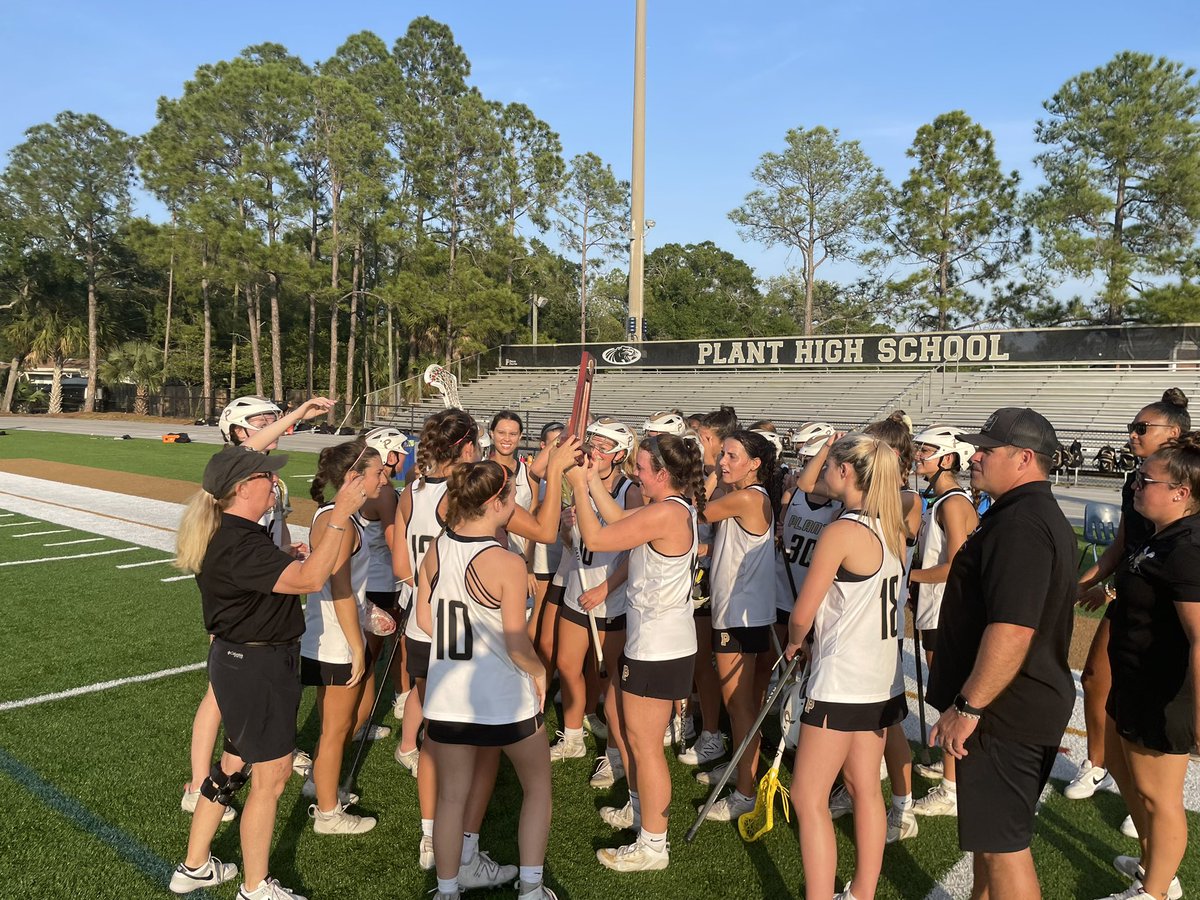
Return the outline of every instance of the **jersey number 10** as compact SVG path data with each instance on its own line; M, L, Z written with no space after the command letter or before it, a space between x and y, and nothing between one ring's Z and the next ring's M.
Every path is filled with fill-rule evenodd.
M472 659L473 639L467 605L464 601L438 599L438 619L436 655L438 659L467 660Z

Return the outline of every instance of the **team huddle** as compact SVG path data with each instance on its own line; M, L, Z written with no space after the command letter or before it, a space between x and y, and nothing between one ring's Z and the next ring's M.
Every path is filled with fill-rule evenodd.
M1111 605L1084 672L1090 757L1066 793L1083 798L1111 776L1124 794L1143 854L1115 860L1132 885L1114 898L1182 897L1176 872L1186 844L1182 783L1200 724L1200 526L1200 437L1191 432L1183 394L1171 390L1131 423L1131 447L1142 463L1126 483L1118 541L1080 578L1076 539L1046 481L1058 440L1050 423L1030 409L999 409L977 434L941 424L915 430L902 412L847 435L816 421L785 437L767 420L743 427L730 406L692 418L668 409L635 428L607 415L591 420L582 443L558 423L542 428L537 455L522 459L523 422L516 413L500 411L485 429L456 407L431 415L414 442L394 428L380 428L322 451L310 493L319 504L306 544L291 542L277 442L298 423L327 413L331 402L316 397L287 414L262 397L239 398L220 417L227 446L213 457L180 526L177 566L196 575L211 644L208 691L196 713L183 807L194 815L187 852L169 885L178 894L233 880L240 870L211 856L211 840L243 784L241 900L304 900L268 874L278 796L292 771L301 773L317 835L362 835L377 821L355 812L354 775L367 742L390 736L373 714L390 684L400 727L394 758L417 779L421 836L415 862L437 874L437 900L515 882L522 899L555 898L543 879L555 762L588 756L585 731L601 746L589 784L606 792L624 780L628 799L598 810L603 821L630 838L596 852L597 864L620 873L665 869L670 863L671 751L713 790L704 818L745 824L759 803L761 723L769 693L795 709L793 792L807 898L874 898L887 843L918 838L920 816L957 815L960 847L974 853L975 897L1039 896L1030 848L1036 810L1076 697L1068 662L1074 604ZM916 769L938 785L914 800L902 651L907 621L928 676L928 703L941 712ZM497 863L478 843L504 753L522 787L517 865ZM296 717L303 686L314 686L322 731L311 753L296 748ZM838 895L834 817L854 814L854 873ZM548 701L562 704L557 739L549 739L543 716ZM886 771L893 799L886 806L880 784ZM220 761L211 763L221 727L225 734Z

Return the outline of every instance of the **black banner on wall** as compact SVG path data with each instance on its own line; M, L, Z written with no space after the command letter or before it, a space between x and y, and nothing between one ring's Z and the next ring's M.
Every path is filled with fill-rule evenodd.
M1200 325L1178 325L976 331L872 335L825 336L597 344L582 346L596 356L600 367L811 367L978 365L1016 363L1093 362L1106 365L1126 361L1151 362L1194 361L1200 358ZM505 366L546 367L577 367L581 351L580 344L536 345L513 345L502 348L501 357Z

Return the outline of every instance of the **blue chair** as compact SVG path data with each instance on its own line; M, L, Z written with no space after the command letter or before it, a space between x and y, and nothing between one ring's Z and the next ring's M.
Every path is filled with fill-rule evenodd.
M1106 548L1115 541L1122 511L1119 506L1107 503L1089 502L1085 505L1083 535L1088 544L1081 555L1079 565L1081 566L1090 548L1093 558L1093 564L1097 563L1101 547Z

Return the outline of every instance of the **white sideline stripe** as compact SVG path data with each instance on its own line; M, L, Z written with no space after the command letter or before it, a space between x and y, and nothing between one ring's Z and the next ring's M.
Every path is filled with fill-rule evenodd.
M129 564L121 564L114 567L117 569L127 569L146 566L171 563L175 560L171 559L162 559L160 560L152 560Z
M76 554L64 556L57 556L35 559L0 562L0 566L11 566L27 564L45 563L63 560L69 560L115 554L128 552L143 549L139 547L129 547L117 549L100 551L93 553Z
M107 540L103 537L95 537L93 538L89 538L48 543L43 544L44 547L52 547L72 545L77 544L97 542Z
M42 523L34 521L24 521L26 522L10 523L0 524L0 528L15 527L34 526Z
M10 512L8 513L0 513L0 518L4 518L11 517L16 514Z
M931 890L923 900L964 900L970 896L973 880L973 854L965 853L955 865L942 876L940 881Z
M7 711L106 690L128 684L146 682L202 669L206 666L206 662L199 662L146 674L128 677L97 683L53 693L41 695L19 700L0 703L0 712Z
M21 538L35 536L41 536L57 534L67 533L72 529L59 529L54 530L16 534L12 535L13 538Z
M183 575L164 578L160 579L161 582L175 582L194 578L195 576L191 574L187 574Z

